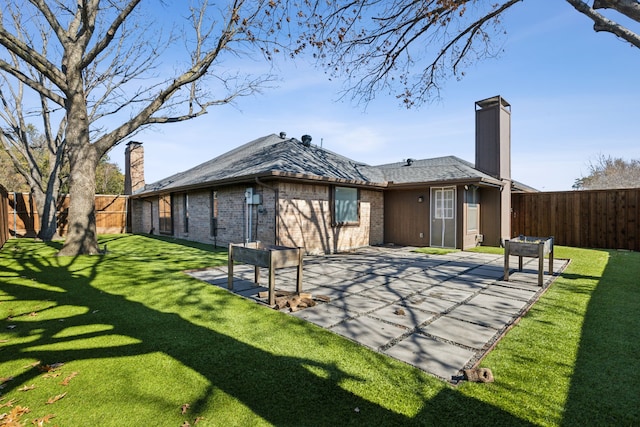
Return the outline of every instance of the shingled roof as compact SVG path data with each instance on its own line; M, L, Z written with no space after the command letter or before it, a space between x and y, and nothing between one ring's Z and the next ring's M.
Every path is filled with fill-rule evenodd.
M454 156L447 156L438 158L424 159L408 159L403 162L398 162L376 166L383 174L386 180L392 184L427 183L449 181L481 181L494 184L500 184L501 181L476 169L473 164Z
M188 170L148 185L137 194L145 194L155 192L175 191L215 184L252 181L256 178L275 177L342 182L359 185L386 186L382 173L377 169L363 163L358 162L311 144L306 144L294 138L286 138L273 134L252 141Z
M257 178L277 177L282 178L325 181L382 188L427 183L458 182L480 182L499 186L503 185L502 181L476 169L473 164L454 156L415 160L411 159L401 162L372 166L353 160L307 142L272 134L252 141L185 171L148 185L135 195L144 195L192 189L224 184L253 182Z

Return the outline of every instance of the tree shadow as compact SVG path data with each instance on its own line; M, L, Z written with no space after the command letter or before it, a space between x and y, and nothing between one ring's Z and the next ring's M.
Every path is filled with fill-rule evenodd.
M609 260L596 288L592 290L585 316L576 360L562 424L567 426L576 425L638 425L640 421L640 396L635 385L640 381L640 316L638 316L638 303L640 299L640 290L638 279L640 275L640 252L631 252L609 251Z
M143 271L110 271L109 258L101 256L83 257L65 260L34 256L28 251L19 251L12 255L19 268L6 272L8 278L0 287L9 299L47 301L38 314L47 319L36 321L24 318L25 313L10 313L10 323L16 326L13 333L18 337L32 337L28 342L3 344L3 356L41 360L46 363L119 358L161 352L196 372L209 382L209 387L192 406L196 411L204 408L213 389L218 389L236 399L264 420L275 425L422 425L436 423L440 425L476 425L479 419L487 419L502 425L523 425L527 423L498 408L464 396L444 384L437 383L435 397L425 400L422 410L414 418L398 413L348 390L343 385L346 381L366 383L367 378L354 377L332 362L320 362L312 358L277 355L250 344L250 339L242 341L205 326L207 322L224 321L215 312L223 307L210 307L206 317L196 323L182 316L176 306L166 311L153 308L146 302L137 301L126 293L126 286L134 286L134 281L152 281L160 272L152 269ZM100 348L73 345L76 341L102 336L112 334L130 338L126 343ZM37 369L30 369L16 375L2 392L6 393L42 374ZM305 322L288 318L300 331L321 341L326 333ZM99 289L92 284L96 276L111 273L115 282L123 280L120 286ZM69 335L62 332L74 327L85 327L90 324L105 325L109 327L79 335ZM74 306L82 308L78 313L61 317L55 309L62 306ZM32 280L33 285L14 282L9 278L19 276ZM268 311L259 311L271 321L282 314ZM176 271L180 268L168 265L164 274ZM225 295L218 300L222 304L235 296ZM201 304L197 295L192 295L195 299L188 304ZM251 310L267 310L261 307L246 305ZM112 257L127 257L131 254L113 254ZM150 258L163 254L147 253ZM376 359L384 356L371 353ZM134 275L133 281L123 279Z

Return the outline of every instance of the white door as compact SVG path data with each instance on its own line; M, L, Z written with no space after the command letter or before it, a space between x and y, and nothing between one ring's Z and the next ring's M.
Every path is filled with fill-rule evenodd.
M430 246L435 247L452 248L456 247L456 187L435 187L431 189L431 209Z

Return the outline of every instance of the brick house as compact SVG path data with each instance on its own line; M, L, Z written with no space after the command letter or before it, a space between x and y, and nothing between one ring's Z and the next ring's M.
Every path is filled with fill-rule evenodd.
M499 96L476 102L476 165L453 156L430 159L408 159L402 162L371 166L358 162L312 144L311 137L289 138L284 132L261 137L193 168L151 184L144 185L142 144L130 141L126 150L126 189L131 195L131 226L134 233L160 234L223 246L231 242L259 241L283 246L304 247L307 253L333 253L370 245L385 244L466 248L482 244L496 246L510 236L510 200L512 191L535 191L529 187L512 181L510 175L510 105Z

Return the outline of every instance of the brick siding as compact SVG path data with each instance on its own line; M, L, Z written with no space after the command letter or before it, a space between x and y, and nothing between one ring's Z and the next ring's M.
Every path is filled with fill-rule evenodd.
M211 224L211 200L213 189L188 192L188 232L184 231L184 193L175 193L172 200L173 226L173 237L206 243L215 243L219 246L244 242L247 237L247 223L250 223L249 239L266 243L305 248L308 254L331 253L349 250L373 244L383 244L383 195L382 191L360 190L360 220L358 225L332 226L330 203L331 186L322 184L290 183L280 182L276 184L248 186L237 185L216 188L218 213L217 236L213 235ZM132 206L132 225L134 233L158 232L158 197L143 199L134 199ZM253 188L253 195L261 195L261 204L246 206L244 193L247 188ZM278 194L278 202L276 207L276 194ZM248 212L251 220L247 221Z

